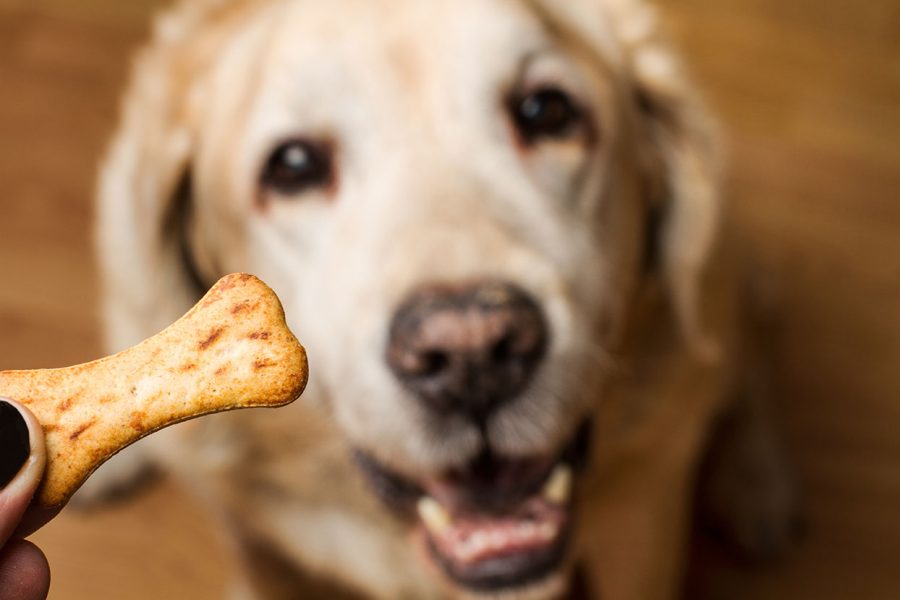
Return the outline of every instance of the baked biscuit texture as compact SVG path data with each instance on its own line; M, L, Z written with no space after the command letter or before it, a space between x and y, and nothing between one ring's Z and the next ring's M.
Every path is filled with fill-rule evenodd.
M283 406L301 395L308 377L306 353L286 324L282 305L273 291L255 276L239 273L223 277L186 315L157 335L121 353L81 365L58 369L0 372L0 395L19 401L35 414L45 431L47 451L46 473L34 501L37 506L52 507L64 504L93 471L114 454L143 437L166 426L206 414L242 408Z

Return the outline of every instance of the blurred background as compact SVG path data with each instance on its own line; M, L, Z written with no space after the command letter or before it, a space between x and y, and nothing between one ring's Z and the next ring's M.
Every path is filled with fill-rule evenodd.
M754 258L780 305L781 335L775 351L779 397L775 410L803 485L810 536L782 563L763 570L748 570L729 560L703 539L696 541L687 597L709 599L900 599L900 0L663 0L659 3L696 79L722 123L729 143L729 191L739 235L754 247ZM163 3L156 0L0 0L0 263L0 369L64 366L99 356L96 278L91 253L92 190L97 162L113 126L131 52L146 34L149 16ZM165 481L134 500L93 516L67 513L35 537L54 566L53 599L200 599L221 597L231 564L200 509Z

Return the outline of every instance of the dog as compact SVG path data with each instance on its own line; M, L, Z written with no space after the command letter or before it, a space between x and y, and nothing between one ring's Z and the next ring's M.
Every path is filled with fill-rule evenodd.
M786 538L794 503L790 482L753 393L744 393L751 358L741 331L741 293L723 223L720 149L713 123L661 31L654 10L641 0L332 0L183 0L158 18L151 41L136 58L118 129L102 168L98 197L98 238L108 348L122 349L162 329L189 308L220 275L252 271L274 288L310 357L311 379L305 396L289 408L215 416L163 432L97 475L84 497L114 487L151 462L178 476L220 521L244 565L233 589L235 598L335 597L548 599L579 594L616 600L662 599L678 596L700 467L720 422L731 423L721 451L712 455L705 500L718 527L741 548L770 550Z

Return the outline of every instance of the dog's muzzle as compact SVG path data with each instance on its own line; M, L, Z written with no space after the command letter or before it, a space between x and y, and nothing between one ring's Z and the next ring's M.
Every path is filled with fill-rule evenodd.
M356 451L357 462L375 492L396 512L416 524L416 536L433 563L454 583L472 591L489 592L524 588L558 573L568 550L573 508L574 476L585 455L591 428L586 420L565 446L524 456L506 456L492 448L488 435L490 421L501 410L514 410L514 402L528 389L542 365L551 335L541 306L526 291L506 282L483 281L479 283L431 286L417 290L399 306L391 321L386 357L392 373L415 400L434 418L466 419L481 431L485 442L478 456L461 457L458 465L412 478L398 473L361 448Z

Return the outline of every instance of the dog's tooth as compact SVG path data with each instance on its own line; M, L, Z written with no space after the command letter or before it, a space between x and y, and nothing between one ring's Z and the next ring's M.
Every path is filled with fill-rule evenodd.
M537 532L539 538L545 541L551 540L555 538L558 532L557 527L550 523L546 523L539 526Z
M458 560L465 562L470 561L477 551L476 547L472 539L467 539L456 546L454 554Z
M475 532L469 540L469 549L474 556L485 551L488 547L490 543L490 537L488 533L484 532Z
M436 500L427 496L423 496L418 502L417 506L418 512L425 526L433 533L440 534L448 530L452 523L452 519L448 511Z
M534 523L530 522L526 522L520 527L519 532L522 538L527 539L532 539L536 535L537 527Z
M486 542L483 536L475 534L460 545L457 552L458 558L464 562L472 559L484 551Z
M572 490L572 470L570 466L565 464L559 464L552 473L545 484L542 493L545 499L557 505L563 505L569 500Z
M494 531L489 534L487 539L488 543L487 545L491 548L501 548L509 542L510 535L500 531Z

